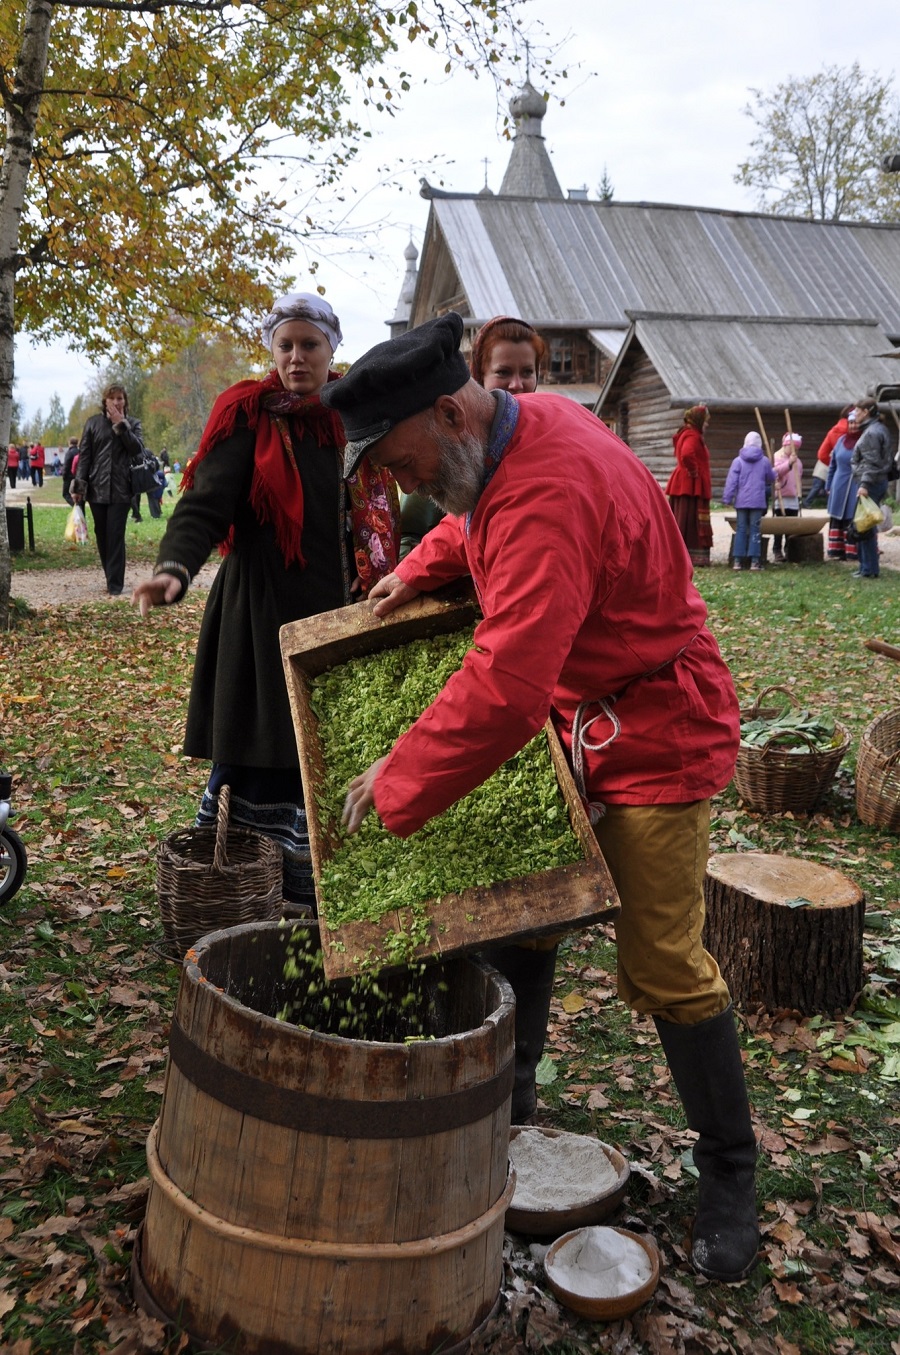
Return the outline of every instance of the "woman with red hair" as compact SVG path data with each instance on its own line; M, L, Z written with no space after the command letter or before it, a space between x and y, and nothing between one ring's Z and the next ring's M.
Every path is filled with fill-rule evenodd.
M487 390L504 389L515 395L533 393L538 383L541 363L546 355L546 344L534 328L519 318L507 316L497 316L485 323L477 333L473 342L470 366L473 378Z
M712 531L710 518L711 482L709 452L703 435L710 419L708 407L703 404L695 404L684 412L682 428L673 437L676 466L666 486L666 493L694 567L709 567L712 542Z

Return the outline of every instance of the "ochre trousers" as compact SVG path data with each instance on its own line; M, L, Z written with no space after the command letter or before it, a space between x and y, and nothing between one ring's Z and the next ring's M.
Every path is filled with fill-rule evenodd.
M593 828L620 896L621 912L615 920L618 955L618 990L620 999L636 1011L678 1024L694 1025L724 1011L731 998L717 964L702 944L705 907L703 884L709 853L709 800L685 804L641 806L606 805L606 814Z

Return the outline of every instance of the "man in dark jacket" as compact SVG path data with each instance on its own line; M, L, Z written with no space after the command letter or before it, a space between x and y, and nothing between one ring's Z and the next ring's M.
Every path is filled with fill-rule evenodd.
M86 499L91 509L100 557L106 580L106 591L113 597L123 593L125 565L125 531L132 498L131 481L131 465L142 455L143 447L140 422L128 415L127 393L122 385L114 384L107 387L102 396L102 413L92 416L86 423L80 443L77 479L72 483L72 494L76 503Z
M78 438L70 437L64 457L62 471L62 496L68 504L73 505L74 501L71 492L71 485L76 473L75 464L79 454Z

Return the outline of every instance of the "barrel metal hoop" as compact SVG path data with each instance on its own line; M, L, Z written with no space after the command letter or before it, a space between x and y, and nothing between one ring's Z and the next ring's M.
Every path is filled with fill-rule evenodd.
M171 1061L192 1084L218 1102L262 1121L299 1131L334 1137L364 1139L395 1139L419 1137L457 1129L476 1122L495 1112L511 1094L514 1080L514 1058L510 1058L496 1075L472 1087L433 1097L388 1101L338 1099L290 1088L284 1088L227 1065L193 1041L176 1019L172 1023L169 1048Z
M510 1166L503 1191L495 1202L481 1215L448 1233L400 1242L387 1241L358 1243L278 1235L235 1224L214 1214L184 1193L165 1171L158 1153L158 1120L151 1128L147 1141L147 1159L152 1183L170 1199L182 1215L217 1237L262 1251L343 1261L398 1261L430 1257L464 1248L473 1243L505 1216L515 1192L516 1174Z

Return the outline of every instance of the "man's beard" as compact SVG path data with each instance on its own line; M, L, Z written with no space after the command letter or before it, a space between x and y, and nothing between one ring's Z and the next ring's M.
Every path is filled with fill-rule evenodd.
M461 515L473 511L476 506L483 487L485 446L475 435L465 434L459 440L435 431L435 441L440 454L439 470L432 481L418 485L418 492L428 496L447 513Z

